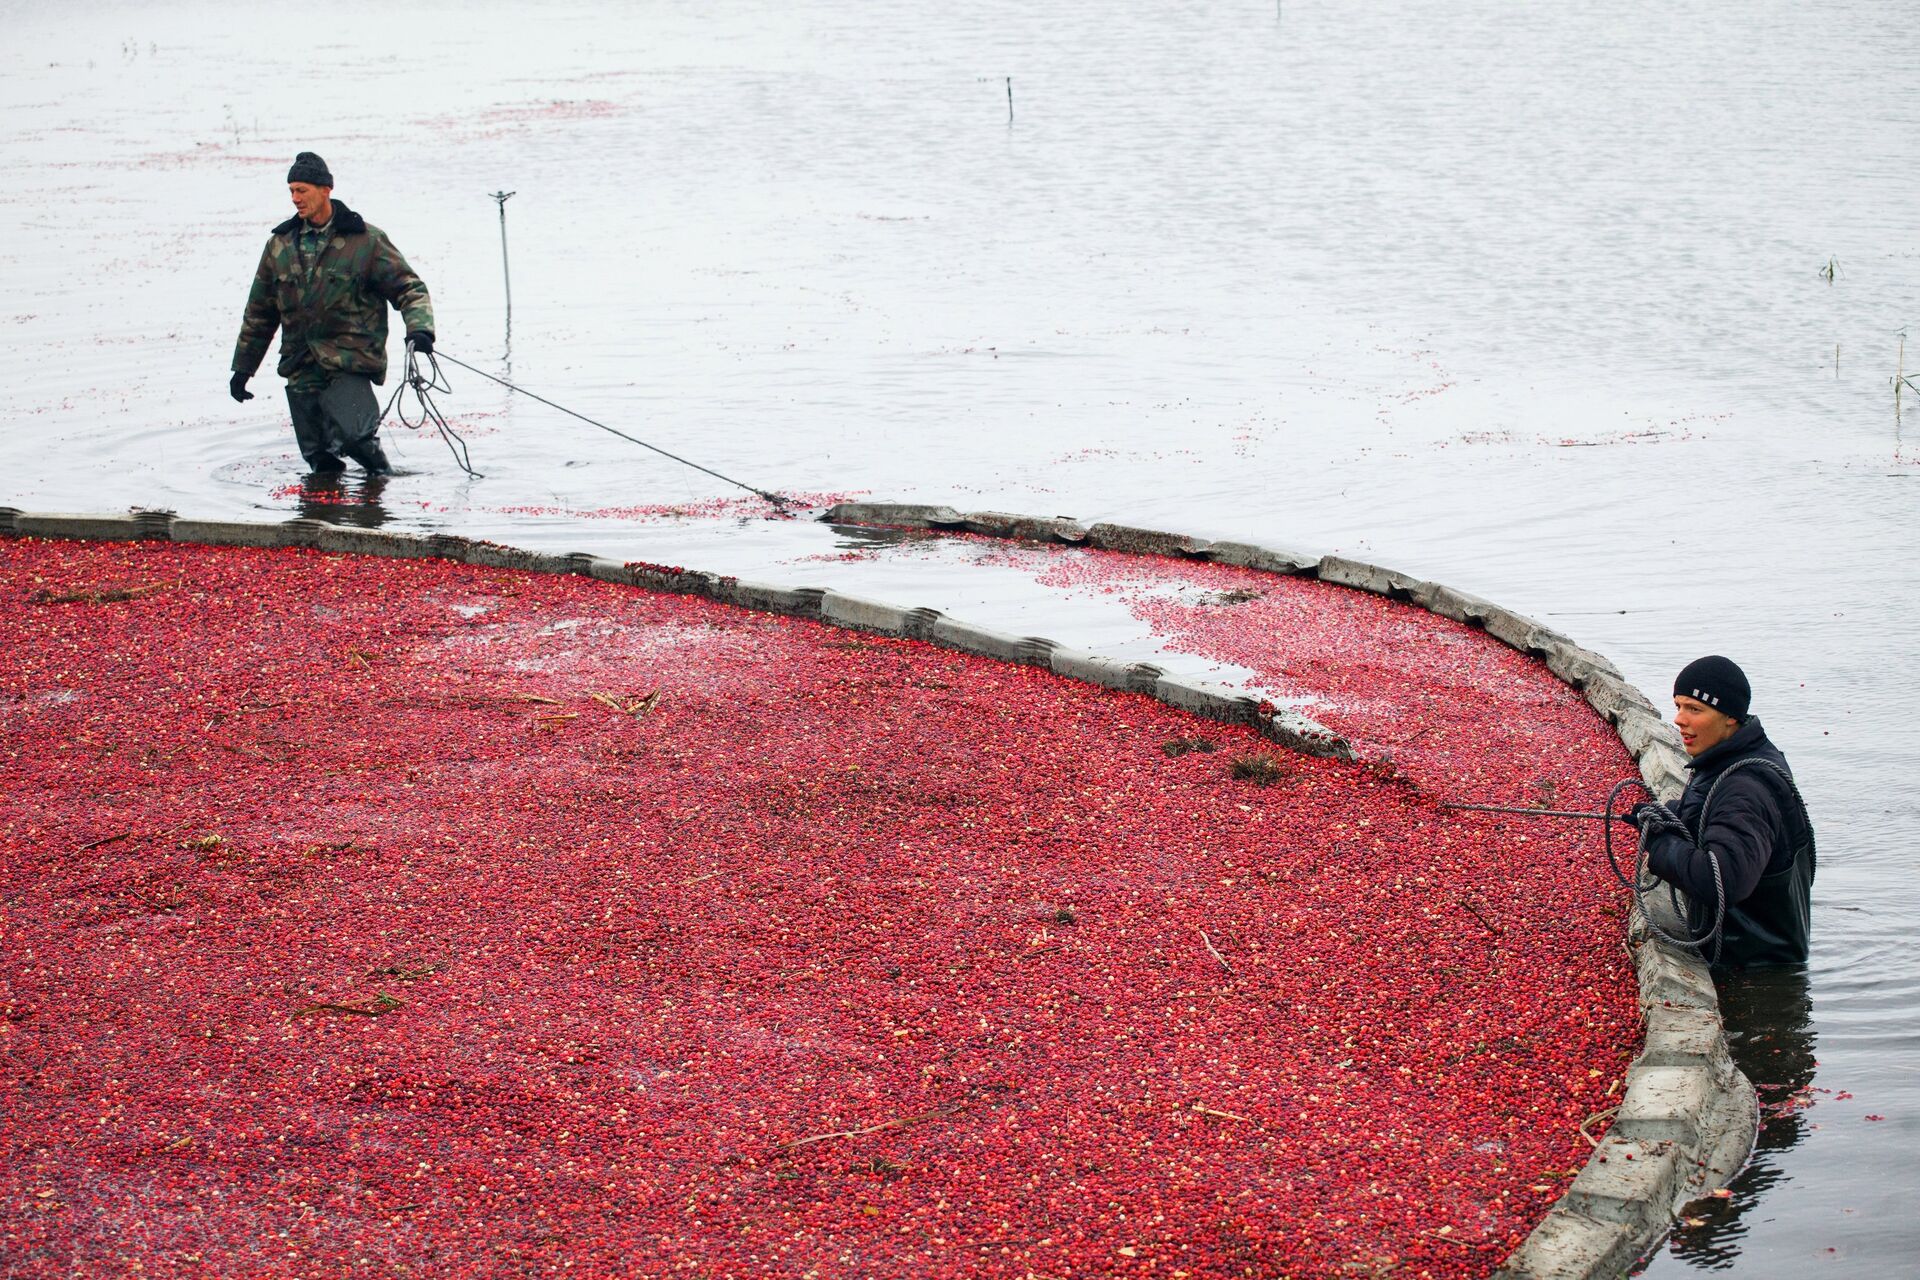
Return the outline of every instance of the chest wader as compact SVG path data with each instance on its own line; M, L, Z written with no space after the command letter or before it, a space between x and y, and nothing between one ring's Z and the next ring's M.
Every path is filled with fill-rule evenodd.
M1743 768L1756 769L1780 802L1792 856L1786 867L1763 874L1753 892L1739 904L1725 904L1710 963L1736 965L1804 963L1810 948L1810 901L1817 856L1811 820L1795 782L1785 769L1764 757L1748 757L1734 762L1714 779L1696 817L1695 845L1706 852L1703 838L1715 794L1726 779ZM1688 924L1697 933L1715 927L1713 904L1689 902Z
M286 390L290 415L301 454L314 473L332 473L344 470L343 456L361 465L370 475L390 474L391 468L377 436L381 413L370 379L362 374L334 374L320 390L296 390L291 382Z
M376 436L382 415L369 377L361 373L325 373L307 356L303 370L290 378L287 389L290 416L301 454L314 472L328 475L344 470L343 456L360 464L369 475L387 475L392 469ZM343 273L324 274L321 266L331 246L337 258L345 241L335 238L331 222L319 232L305 226L293 232L292 241L297 264L298 300L303 334L339 299L328 292L329 281L349 278Z

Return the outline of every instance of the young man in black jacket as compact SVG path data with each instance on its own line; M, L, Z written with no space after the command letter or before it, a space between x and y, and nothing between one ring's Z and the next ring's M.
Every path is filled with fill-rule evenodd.
M1767 737L1759 720L1749 715L1751 687L1740 667L1722 656L1698 658L1682 670L1674 683L1675 721L1691 761L1692 778L1674 812L1684 830L1674 827L1654 804L1634 809L1653 875L1685 891L1691 903L1689 924L1696 935L1707 933L1721 919L1716 962L1729 965L1801 963L1807 960L1810 935L1810 892L1816 866L1812 826L1783 754ZM1715 942L1702 941L1707 956L1716 957Z

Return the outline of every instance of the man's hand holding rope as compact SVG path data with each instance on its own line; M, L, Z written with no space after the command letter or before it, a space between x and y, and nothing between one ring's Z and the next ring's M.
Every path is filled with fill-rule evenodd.
M433 393L450 393L451 389L433 353L434 336L431 332L422 330L407 335L403 377L382 413L382 420L398 406L398 418L403 425L412 428L422 427L431 422L448 445L458 466L470 477L482 477L471 466L466 443L451 427L432 399ZM418 419L409 418L404 397L410 390L417 404Z

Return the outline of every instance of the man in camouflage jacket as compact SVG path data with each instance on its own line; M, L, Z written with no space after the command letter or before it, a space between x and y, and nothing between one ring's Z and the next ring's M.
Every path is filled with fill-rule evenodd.
M422 353L432 351L434 322L428 290L384 232L331 196L333 178L324 161L313 152L300 152L287 176L296 216L274 228L256 271L231 365L230 393L237 402L253 398L245 385L264 359L276 328L282 333L278 371L286 380L290 414L300 451L313 472L334 473L344 470L343 454L377 476L391 470L377 436L380 410L371 386L385 382L388 304L403 313L407 344Z

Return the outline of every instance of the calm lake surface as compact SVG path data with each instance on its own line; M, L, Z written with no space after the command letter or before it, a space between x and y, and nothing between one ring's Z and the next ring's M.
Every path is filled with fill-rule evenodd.
M304 496L276 376L264 369L243 407L224 388L245 290L297 149L326 156L341 199L389 232L432 287L444 351L757 487L1099 518L1358 556L1469 589L1540 617L1610 656L1660 703L1687 659L1726 652L1754 677L1756 710L1796 765L1820 831L1814 958L1808 972L1730 987L1728 1020L1771 1116L1732 1202L1656 1254L1649 1276L1719 1269L1743 1276L1920 1275L1920 1030L1915 952L1920 590L1920 453L1894 393L1906 326L1920 320L1920 5L1853 3L1432 3L900 4L897 0L282 7L19 3L2 1L0 252L0 503L37 510L167 507L196 516L314 513L838 587L1113 652L1156 654L1158 642L1111 602L1060 594L959 546L875 547L847 533L716 505L736 491L454 368L442 402L485 478L466 479L434 435L389 428L399 478ZM507 191L513 328L507 355L497 191Z

